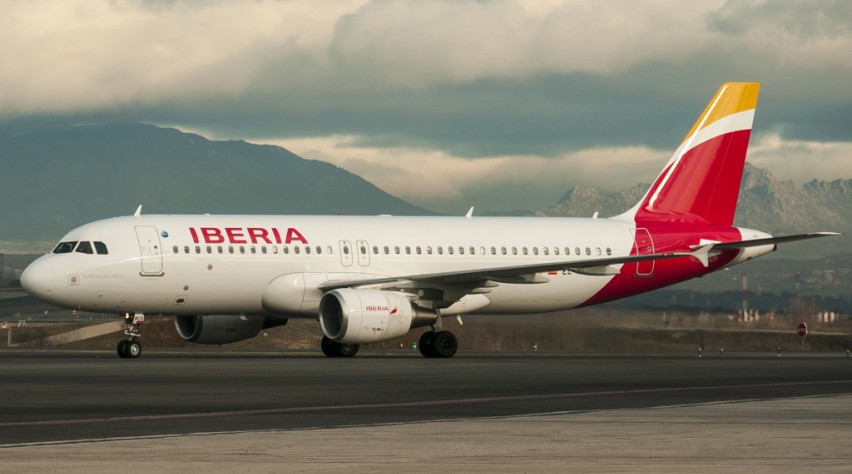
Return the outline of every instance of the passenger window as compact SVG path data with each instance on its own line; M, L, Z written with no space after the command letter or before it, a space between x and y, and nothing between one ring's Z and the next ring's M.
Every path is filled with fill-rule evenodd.
M311 252L311 250L309 246L305 246L305 252L306 254L310 254Z
M432 250L431 246L427 246L426 249L427 254L430 255L431 255L433 251Z
M104 255L108 254L107 246L102 242L98 241L94 241L96 242L93 242L96 252L100 255Z
M454 252L454 251L453 247L449 246L448 249L448 254L452 255Z
M459 253L460 255L464 255L464 249L463 247L459 247Z
M366 255L367 251L366 247L363 245L361 245L360 248L360 252L362 255Z
M317 254L321 254L322 252L321 246L317 245L315 248Z
M62 242L57 245L53 252L56 254L69 253L73 251L78 241L72 241L70 242Z
M504 255L508 254L507 253L507 248L505 247L501 247L501 253Z
M211 254L212 252L212 247L208 245L207 247L206 245L206 250L208 254Z
M245 248L244 246L240 246L239 249L240 254L245 254Z
M603 255L600 247L596 247L595 252L597 256Z
M388 246L384 246L383 250L385 255L388 255L390 253L389 248Z
M570 256L571 254L570 249L569 247L565 247L565 254L566 256Z
M546 247L545 247L541 250L543 250L543 254L545 255L549 255L549 249Z
M344 246L343 249L344 254L348 255L350 253L349 248L348 246ZM285 254L286 252L286 246L285 248Z
M517 247L512 247L512 253L513 255L517 255L518 254L518 250Z
M490 251L492 255L496 255L496 248L492 246L490 249Z
M189 246L184 246L184 252L185 254L189 254L190 253L190 249ZM96 249L97 247L98 242L95 242Z
M554 247L553 251L554 255L558 255L557 256L560 254L559 249L558 247Z
M373 249L373 253L374 255L378 255L379 254L379 250L377 246L374 246Z
M581 256L581 251L579 247L575 247L575 254L579 256L580 254Z
M173 248L173 252L174 254L178 254L179 252L179 247L176 245L174 245Z
M299 254L300 252L300 247L296 246L294 246L293 250L295 254Z
M406 245L405 250L406 255L410 255L411 253L411 247Z
M327 246L327 253L329 254L333 254L333 250L332 246Z
M252 254L256 254L256 248L255 246L251 246L250 249L250 253Z
M76 249L76 253L92 254L94 253L90 242L86 241L81 241L78 245Z
M585 248L586 254L588 256L592 255L591 254L591 249L588 247Z
M200 246L196 245L195 248L195 252L196 254L200 254L201 253L201 249Z
M485 255L486 253L485 247L483 246L484 247L480 247L480 251L478 252L482 255ZM473 254L473 247L471 247L471 254Z
M609 247L607 247L606 250L606 254L609 256L613 255L612 254L611 248Z
M400 253L400 247L398 246L394 246L394 253L397 255L401 254Z
M219 254L222 254L223 252L223 247L221 246L217 246L217 250Z
M422 250L421 246L416 246L416 253L417 255L421 255L422 254Z
M228 251L231 255L232 254L234 253L234 249L233 246L228 246Z
M261 246L261 253L263 254L267 254L267 247L265 246Z
M274 247L271 247L273 255L274 254L278 254L278 248L277 246L273 246Z
M289 254L289 248L288 246L284 246L282 249L282 253L285 254ZM348 253L348 248L345 248L345 253L349 254Z
M437 252L440 256L441 255L443 254L443 250L442 246L438 246L437 248Z

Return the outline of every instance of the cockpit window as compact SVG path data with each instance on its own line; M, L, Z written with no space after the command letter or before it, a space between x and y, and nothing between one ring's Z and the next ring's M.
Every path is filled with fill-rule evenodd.
M63 242L59 243L53 251L54 254L68 253L72 252L77 244L77 241L70 241L68 242Z
M107 247L104 243L99 241L94 241L96 242L93 242L97 254L102 255L107 255L108 251ZM188 249L187 252L188 254Z
M80 241L76 249L76 252L80 253L89 254L93 254L94 252L91 243L87 241Z

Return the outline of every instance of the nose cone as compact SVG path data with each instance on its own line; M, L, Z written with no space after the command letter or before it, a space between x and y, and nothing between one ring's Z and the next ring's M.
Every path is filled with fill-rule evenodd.
M23 272L20 279L21 287L30 295L44 301L50 301L53 294L55 279L55 273L54 266L48 261L46 261L46 257L41 257L29 265Z

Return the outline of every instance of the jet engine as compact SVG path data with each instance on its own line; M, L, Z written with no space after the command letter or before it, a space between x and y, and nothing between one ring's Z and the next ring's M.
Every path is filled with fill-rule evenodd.
M223 344L235 342L251 338L257 336L261 330L287 324L287 318L261 315L194 315L192 316L174 316L175 327L180 337L187 341L202 344Z
M413 304L404 293L376 290L362 290L346 288L331 291L324 295L320 303L319 317L322 329L326 337L335 342L346 344L356 344L380 342L404 335L411 329L431 325L438 319L437 312Z

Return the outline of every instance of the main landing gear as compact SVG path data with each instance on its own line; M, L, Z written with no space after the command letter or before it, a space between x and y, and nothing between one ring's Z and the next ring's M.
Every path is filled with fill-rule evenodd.
M423 334L420 338L418 347L422 355L427 358L448 358L454 356L458 348L458 343L456 338L452 332L440 330L442 331L430 331Z
M117 353L122 358L138 358L141 354L142 350L141 345L137 339L142 336L140 328L144 321L144 314L125 313L122 315L125 328L124 334L129 338L119 342L117 346Z
M427 358L448 358L452 357L456 354L458 347L458 342L454 334L448 331L443 330L439 319L433 327L431 331L424 333L419 340L418 347L422 355ZM359 344L348 344L335 342L323 335L321 342L321 348L323 353L328 357L352 357L356 355L359 349Z
M423 334L419 339L418 348L422 355L427 358L449 358L454 356L458 348L458 342L454 334L443 329L442 320L439 316L432 326L432 330Z
M357 344L347 344L335 342L324 336L323 337L321 343L322 352L328 357L352 357L357 354L360 346Z

